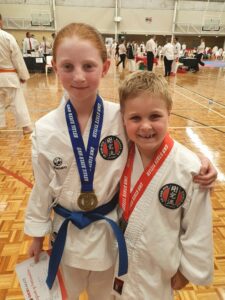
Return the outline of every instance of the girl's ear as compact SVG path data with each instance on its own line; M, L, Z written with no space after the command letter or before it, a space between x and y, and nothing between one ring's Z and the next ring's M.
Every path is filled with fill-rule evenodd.
M57 74L57 69L55 61L52 60L52 66L56 74Z
M108 72L110 65L110 60L107 59L104 63L103 66L102 77L104 77Z

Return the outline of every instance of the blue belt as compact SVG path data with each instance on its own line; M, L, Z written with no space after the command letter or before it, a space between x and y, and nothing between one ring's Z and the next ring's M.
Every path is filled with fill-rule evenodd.
M105 216L115 208L118 202L118 194L116 194L111 201L91 211L84 212L82 211L78 211L72 212L66 209L59 205L54 207L54 211L61 216L65 218L59 230L55 241L53 245L48 268L48 274L46 282L50 290L53 285L56 276L63 252L66 240L68 223L71 222L80 229L82 229L86 227L92 223L99 220L104 220L109 223L112 229L117 240L118 245L119 257L119 265L118 276L121 276L127 273L128 267L128 258L126 245L123 233L119 227L116 222L106 217Z

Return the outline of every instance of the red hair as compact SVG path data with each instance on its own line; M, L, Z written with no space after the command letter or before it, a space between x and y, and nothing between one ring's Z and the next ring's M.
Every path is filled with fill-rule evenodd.
M107 61L107 53L105 45L102 37L98 30L91 26L87 24L81 23L71 23L64 27L58 32L54 41L53 50L53 61L56 62L57 50L59 46L65 38L71 38L74 36L78 37L79 39L86 40L90 41L93 45L99 52L103 62Z

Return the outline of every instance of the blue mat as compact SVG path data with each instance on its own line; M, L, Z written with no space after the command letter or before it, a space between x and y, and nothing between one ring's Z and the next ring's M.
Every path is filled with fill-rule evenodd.
M225 61L217 61L219 60L210 61L206 60L208 61L204 61L206 67L212 67L216 68L225 67Z

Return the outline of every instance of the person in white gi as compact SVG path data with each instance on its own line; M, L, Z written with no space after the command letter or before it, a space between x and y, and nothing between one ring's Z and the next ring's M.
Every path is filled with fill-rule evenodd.
M177 73L178 63L179 65L179 60L181 53L181 44L179 42L178 38L174 37L173 41L174 51L174 59L172 65L171 71L171 75L175 75Z
M168 133L169 116L172 108L172 100L167 83L163 77L146 71L138 71L129 76L124 80L119 88L119 96L124 123L128 137L133 143L130 149L127 163L120 183L120 204L122 211L121 225L125 232L129 261L127 274L120 277L115 276L113 288L116 299L131 300L141 299L168 300L173 300L173 290L182 289L189 281L198 285L211 284L213 272L212 214L209 189L203 189L197 184L193 182L193 176L199 172L200 166L200 160L195 154L179 143L173 140Z
M163 76L170 76L171 72L171 69L174 58L174 48L170 40L167 40L167 41L162 50L162 53L164 57L164 61L165 75Z
M146 44L147 60L147 69L148 71L152 71L153 69L154 57L156 57L157 51L157 45L155 41L156 40L156 36L152 36L147 42Z
M35 181L26 212L24 232L33 238L29 253L37 262L42 248L44 236L50 234L53 245L47 282L50 289L54 281L53 270L60 261L61 255L57 251L62 248L61 241L65 238L65 243L61 263L62 273L68 296L68 300L77 300L81 292L86 289L90 300L105 300L112 299L111 292L117 248L114 235L111 227L123 234L113 220L118 222L117 207L117 198L118 186L127 158L127 141L118 104L103 101L98 94L99 85L101 80L107 73L110 64L104 42L97 30L87 24L73 23L61 29L55 39L53 51L53 66L70 100L62 100L60 106L36 122L34 132L32 136L32 158ZM210 167L210 179L215 178L215 170ZM52 208L56 212L52 216ZM101 211L106 208L108 213ZM97 222L87 223L91 220ZM108 219L104 219L105 214Z
M110 64L102 37L93 27L84 24L72 23L60 30L55 39L53 51L53 67L69 97L69 101L63 100L58 108L36 122L34 132L32 136L33 146L32 153L35 178L35 184L30 197L25 218L25 233L33 237L33 242L29 251L37 262L42 246L44 236L51 234L53 245L57 244L57 238L54 240L65 218L58 211L59 205L70 212L84 213L84 220L86 212L101 209L103 205L109 206L113 199L116 206L112 207L106 217L117 222L118 183L123 171L127 156L127 141L118 104L103 101L98 94L98 90L101 78L107 74ZM113 231L103 218L80 230L70 222L67 230L66 241L61 263L63 276L69 300L77 300L84 289L88 291L89 300L106 300L111 299L110 293L112 284L117 247ZM100 134L98 143L92 146L92 139ZM51 210L56 204L54 218L51 220ZM50 288L52 283L50 274L47 281ZM82 140L86 149L86 153L82 149ZM87 190L92 184L94 189ZM96 151L96 157L90 154ZM93 175L93 182L88 180ZM94 161L95 168L94 172L92 161ZM73 141L78 136L74 146ZM102 121L102 128L99 127ZM88 164L85 163L88 157ZM90 166L87 170L85 166Z
M6 126L5 110L9 105L12 109L13 114L14 113L17 126L23 128L23 133L27 134L32 132L30 116L28 110L25 100L21 83L23 83L30 78L27 68L23 59L22 54L16 41L13 36L2 29L3 25L3 20L0 14L0 129Z

